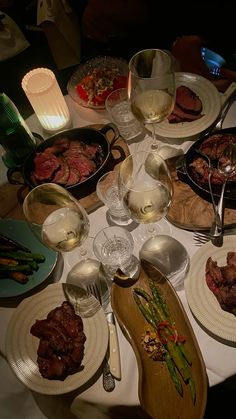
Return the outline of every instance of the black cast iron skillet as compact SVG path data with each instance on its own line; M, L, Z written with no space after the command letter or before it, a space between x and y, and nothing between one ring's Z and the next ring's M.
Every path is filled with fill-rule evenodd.
M100 144L104 156L104 160L97 170L89 177L83 181L71 186L65 187L67 189L77 198L82 198L95 190L97 181L104 172L112 169L117 163L125 158L125 154L121 147L115 144L115 143L119 137L119 132L113 124L107 124L99 130L91 127L75 128L62 131L52 136L39 144L31 155L28 156L21 168L9 169L7 174L9 183L13 184L26 185L32 190L36 185L31 181L31 173L34 169L34 158L36 154L43 151L48 147L52 145L56 139L63 137L73 140L81 140L87 144L96 143ZM120 156L115 160L111 152L112 149L119 149ZM106 135L110 131L112 131L114 136L111 142L109 142Z
M212 135L225 134L236 134L236 127L232 127L230 128L220 129L202 136L201 138L191 145L186 154L177 161L176 167L178 176L180 180L188 184L194 191L196 193L204 199L211 202L210 191L209 193L208 181L204 184L198 183L197 179L195 178L191 169L191 164L196 158L201 157L197 152L197 151L203 143L205 141ZM236 208L236 181L228 181L226 186L224 202L226 207L232 208ZM212 185L213 194L217 204L220 195L221 189L221 185ZM213 165L217 166L217 161L213 161ZM235 141L236 143L236 136Z

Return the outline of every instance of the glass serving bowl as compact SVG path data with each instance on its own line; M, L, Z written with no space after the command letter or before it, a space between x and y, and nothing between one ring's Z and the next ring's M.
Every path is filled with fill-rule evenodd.
M78 66L78 67L72 75L67 84L67 90L72 99L80 105L90 108L97 109L104 109L106 97L114 90L124 87L127 87L128 73L128 65L125 59L106 56L98 56Z

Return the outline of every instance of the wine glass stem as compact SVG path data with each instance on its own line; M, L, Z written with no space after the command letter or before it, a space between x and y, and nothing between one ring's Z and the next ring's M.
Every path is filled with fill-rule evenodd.
M159 149L159 144L156 137L155 126L155 124L151 124L152 126L152 143L151 148L152 150L156 150Z

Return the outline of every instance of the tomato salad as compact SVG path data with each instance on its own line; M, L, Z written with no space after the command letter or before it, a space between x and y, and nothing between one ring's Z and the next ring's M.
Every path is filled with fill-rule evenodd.
M127 76L123 76L119 74L120 72L118 68L105 68L101 69L95 68L78 83L75 88L78 95L82 100L86 101L88 105L96 106L100 106L100 107L105 105L105 101L107 97L112 91L117 89L127 87Z

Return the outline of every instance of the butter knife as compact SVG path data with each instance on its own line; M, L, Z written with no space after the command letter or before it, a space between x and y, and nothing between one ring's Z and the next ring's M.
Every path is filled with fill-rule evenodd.
M118 338L116 324L114 314L110 303L105 307L104 308L103 306L106 317L108 323L109 333L109 346L107 354L107 360L110 367L110 371L114 378L118 379L116 380L121 380L121 366L120 355Z

